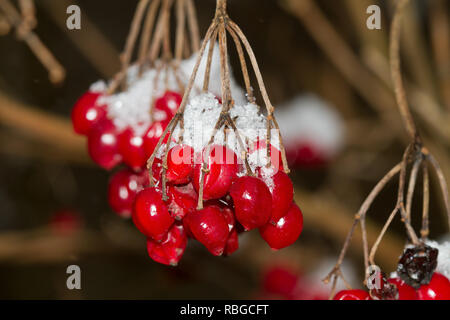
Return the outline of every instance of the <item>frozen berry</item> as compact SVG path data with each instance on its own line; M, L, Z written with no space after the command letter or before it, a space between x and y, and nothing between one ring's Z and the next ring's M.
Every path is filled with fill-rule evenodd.
M301 233L303 226L303 216L301 211L297 205L293 201L287 213L284 217L283 217L274 225L270 222L260 228L260 233L262 237L268 244L272 249L280 249L288 246L294 243L297 239Z
M165 237L161 242L157 242L151 239L147 239L147 250L150 257L155 261L159 263L167 265L176 266L180 260L185 250L187 242L187 238L182 226L178 225L173 225L167 233Z
M214 255L219 256L223 254L229 233L228 224L219 207L211 205L212 206L205 206L204 209L192 212L187 215L185 219L188 219L188 225L195 238L200 242Z
M399 278L391 278L387 281L392 284L393 284L397 287L398 295L398 300L415 300L417 299L417 295L415 289L407 284L402 280Z
M143 137L135 133L134 129L128 128L121 133L118 137L118 143L119 151L123 159L123 162L133 169L138 170L144 167L146 163L148 157L146 155L144 148L144 141Z
M267 159L267 144L265 140L258 138L254 143L250 145L248 152L249 159L255 158L257 159L253 159L253 162L258 163L264 163L268 161L263 159ZM274 174L282 168L282 159L281 152L277 148L270 144L270 155L271 167Z
M97 101L101 94L96 92L92 92L88 91L81 96L74 106L71 113L71 117L73 126L75 132L79 134L87 135L89 132L98 121L105 117L106 113L106 107L102 105L98 105Z
M204 177L203 199L207 200L210 199L217 199L223 197L228 191L237 175L238 167L238 160L236 154L227 147L219 145L213 145L209 148L205 148L200 156L195 161L194 172L192 181L195 189L199 192L200 183L203 161L204 157L208 156L206 164L207 172ZM208 154L208 150L210 150L209 157Z
M234 204L236 217L239 222L248 230L260 227L264 225L268 222L271 215L272 201L272 196L266 184L259 178L248 176L243 176L236 180L231 187L229 193L233 200Z
M337 293L333 299L334 300L370 300L370 296L369 293L363 290L359 289L354 289L350 290L342 290Z
M155 100L155 109L159 110L164 111L170 116L173 117L175 114L182 101L182 97L179 93L172 91L166 91L163 96Z
M109 181L108 188L108 200L111 207L118 215L126 218L130 218L133 208L133 203L138 192L143 189L144 185L148 183L148 175L146 179L142 174L137 174L128 169L123 169L123 170L116 172Z
M417 291L417 295L419 300L450 300L450 280L443 275L439 273L435 272L432 277L430 282L426 285L422 285Z
M196 210L197 204L197 195L191 184L188 184L184 186L169 186L168 191L170 195L171 200L168 206L169 211L173 217L177 220L181 220L190 212Z
M438 250L429 246L424 245L421 245L409 248L406 248L399 260L397 272L401 279L411 286L417 289L424 284L428 284L430 281L434 271L436 269L437 263Z
M292 182L288 175L283 171L278 171L272 178L273 182L271 188L272 198L272 202L271 221L273 222L277 221L286 214L293 200L293 196L294 192Z
M118 134L117 129L110 119L105 118L97 123L95 127L90 130L88 137L88 151L91 158L100 166L108 170L119 164L122 160L122 156L119 154L118 145Z
M174 221L169 212L166 204L162 199L161 192L155 188L146 188L139 192L136 197L134 204L132 216L133 221L137 228L145 235L156 241L162 240L173 223Z
M194 151L191 146L185 145L176 145L169 150L167 161L167 169L166 173L167 181L176 184L183 184L189 182L192 175L193 169L193 157Z

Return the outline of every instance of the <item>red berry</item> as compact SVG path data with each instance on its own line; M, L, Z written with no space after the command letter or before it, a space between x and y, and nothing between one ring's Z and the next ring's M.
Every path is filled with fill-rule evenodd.
M418 300L450 300L450 280L440 273L434 272L434 273L429 284L421 286L417 291Z
M151 156L159 140L168 124L168 122L162 122L158 121L152 123L147 132L143 137L144 141L144 148L146 156L149 157ZM168 133L163 141L167 142L168 137Z
M118 146L118 134L117 129L111 120L105 118L97 123L95 127L90 130L88 137L88 151L91 158L100 166L108 170L111 169L122 161L122 157L119 153Z
M132 218L135 225L143 234L157 241L162 240L173 223L174 221L169 212L166 204L162 199L161 192L155 188L146 188L139 192L136 197L133 209Z
M231 255L233 253L239 248L238 235L237 231L233 229L231 231L227 240L224 252L224 255L227 256Z
M187 145L176 145L170 149L168 154L167 163L168 168L166 174L167 181L176 184L183 184L189 182L193 172L193 156L194 152L193 148Z
M148 183L148 175L146 176L142 174L137 174L128 169L124 169L115 173L109 181L108 188L108 200L111 207L118 215L126 218L130 218L133 208L133 203L138 192L144 188L144 185Z
M179 93L172 91L166 91L164 95L156 100L155 103L155 108L159 110L164 111L172 118L175 114L182 101L182 97Z
M151 239L147 239L147 250L150 257L155 261L159 263L167 265L176 266L180 260L185 250L187 242L187 238L182 226L178 225L173 225L168 231L166 236L161 242L157 242Z
M260 228L260 233L262 237L269 245L273 249L280 249L288 246L294 243L297 239L301 233L303 226L303 216L301 211L297 205L293 201L286 215L279 220L275 225L270 222Z
M417 300L417 295L415 289L407 284L402 280L399 278L391 278L387 281L392 284L393 284L397 287L398 293L398 300Z
M272 201L272 196L266 184L259 178L248 176L244 176L239 178L234 182L229 191L234 203L236 218L247 230L260 227L267 224L271 215Z
M93 126L100 120L105 117L106 113L106 107L103 105L97 105L96 103L101 94L96 92L92 92L88 91L81 96L74 106L71 113L71 117L73 126L75 132L79 134L87 135Z
M271 221L275 222L285 215L289 208L293 200L293 195L294 191L292 182L288 175L283 171L278 171L272 178L273 182L273 186L270 190L272 194L272 202Z
M236 154L231 150L224 146L218 145L213 145L209 147L210 153L207 162L206 162L209 172L205 174L204 178L203 199L207 200L210 199L217 199L223 197L228 191L237 175L238 169L238 160ZM203 160L207 156L208 152L207 148L205 148L202 153L201 159L196 159L194 169L194 173L192 181L197 193L199 190Z
M70 235L74 233L80 229L83 223L81 217L79 213L68 209L64 209L55 212L50 219L49 225L52 231L57 234L62 235Z
M171 200L168 206L169 211L174 219L179 220L183 219L188 213L196 210L198 198L192 184L188 184L184 186L169 186L168 190Z
M229 233L228 224L219 207L212 205L208 206L205 206L204 209L192 212L187 215L185 219L188 219L188 225L190 230L196 239L200 242L214 255L219 256L223 254Z
M146 163L148 157L146 155L144 148L144 141L143 137L135 133L133 129L128 128L121 133L118 137L118 145L119 151L123 159L124 163L133 169L138 170L144 167Z
M267 271L263 279L263 287L266 292L275 294L280 295L284 297L292 296L297 286L299 279L299 275L284 267L280 266L276 266Z
M258 137L256 141L252 144L251 144L249 148L248 155L250 156L256 152L258 152L258 157L260 156L265 158L267 153L267 144L265 140ZM270 152L271 166L273 169L274 173L278 171L283 166L281 153L277 148L272 145L270 145ZM261 160L263 159L258 159Z
M333 299L334 300L370 300L370 296L369 293L363 290L359 289L355 289L351 290L342 290L337 293Z
M319 168L326 164L327 160L323 155L312 142L306 141L300 141L293 147L287 151L287 156L291 165L296 166L310 168Z

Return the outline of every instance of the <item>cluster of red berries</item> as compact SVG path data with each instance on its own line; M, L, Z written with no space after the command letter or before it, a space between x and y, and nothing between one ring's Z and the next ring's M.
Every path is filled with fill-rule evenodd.
M119 130L114 123L114 121L107 116L107 106L99 103L102 93L89 91L83 94L73 107L71 116L74 129L76 133L87 136L89 156L100 166L109 170L122 162L131 168L136 171L141 170L145 165L148 158L152 153L160 137L181 103L182 97L179 93L171 91L166 91L164 95L155 100L154 111L159 111L166 115L161 120L152 122L143 135L136 133L134 129L130 127Z
M157 262L169 265L176 265L181 258L189 237L202 243L214 256L229 255L238 249L238 233L258 228L263 239L275 250L291 245L300 235L303 225L303 219L301 211L293 201L293 185L288 175L279 169L272 177L273 183L270 189L256 171L256 176L238 176L242 169L242 165L234 151L223 145L214 144L205 148L199 153L195 153L192 147L180 143L172 147L168 153L166 174L167 184L166 191L168 200L163 200L162 187L162 161L156 158L152 168L154 186L141 190L135 197L132 218L136 226L148 239L147 246L150 257ZM201 176L204 159L207 166L203 181L203 209L197 210L198 196L201 186ZM272 156L280 156L279 152Z
M383 272L379 273L378 284L378 288L372 289L368 292L360 289L352 290L344 290L337 293L333 300L370 300L374 299L405 300L450 300L450 280L442 274L435 271L437 264L438 250L426 245L422 245L414 247L407 248L400 258L397 270L397 275L387 280Z

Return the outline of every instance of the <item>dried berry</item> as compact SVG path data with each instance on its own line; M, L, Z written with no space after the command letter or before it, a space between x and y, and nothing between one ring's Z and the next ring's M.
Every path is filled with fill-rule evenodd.
M397 272L401 279L411 286L417 289L422 285L427 285L430 281L437 264L438 249L436 249L426 245L422 245L406 249L400 259L398 265Z

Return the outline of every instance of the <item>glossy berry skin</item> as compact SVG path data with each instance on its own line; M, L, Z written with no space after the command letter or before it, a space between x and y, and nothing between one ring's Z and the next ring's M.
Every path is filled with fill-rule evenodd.
M416 290L412 287L407 284L402 280L399 278L391 278L387 281L392 284L393 284L397 287L398 293L398 300L417 300L417 297Z
M450 280L440 273L434 272L430 282L426 285L422 285L417 291L418 300L450 300Z
M227 256L231 255L233 253L239 248L239 244L238 235L237 231L233 229L230 233L225 246L224 255Z
M260 233L262 237L268 244L272 249L280 249L288 246L294 243L297 239L301 233L303 226L303 216L301 211L297 205L293 201L286 215L279 220L275 225L270 222L260 228Z
M182 225L178 225L174 224L169 230L164 238L161 242L157 242L151 239L147 239L147 251L151 259L159 263L166 265L176 266L180 260L185 250L187 243L187 238Z
M176 145L169 150L167 161L167 166L166 177L168 182L175 184L184 184L190 181L191 177L193 173L193 158L194 152L193 148L187 145Z
M206 206L201 210L197 210L187 215L189 229L197 240L203 244L213 255L218 256L223 254L229 233L228 224L219 207L212 205Z
M369 293L363 290L359 289L355 289L351 290L342 290L337 293L333 299L334 300L370 300L370 296Z
M95 124L106 116L106 106L96 104L97 100L101 95L101 93L88 91L81 96L74 106L71 113L71 117L74 130L77 134L87 135L91 129L95 126Z
M213 199L218 199L226 195L236 177L239 168L237 156L232 150L224 146L216 145L212 145L209 150L210 150L209 156L206 163L206 168L210 171L205 174L204 181L203 198L204 200ZM192 183L198 194L200 187L202 166L204 157L208 155L207 148L202 153L203 156L197 156L195 160L194 171Z
M164 122L156 121L158 122L154 122L150 125L149 129L143 138L143 142L145 154L147 158L151 156L159 140L168 124L168 122ZM167 135L165 140L163 142L167 142L168 135Z
M272 201L271 222L275 222L285 215L291 205L293 198L294 191L292 182L288 175L283 171L278 171L272 178L273 182L273 186L270 191L272 195Z
M120 216L126 218L130 218L133 208L133 203L137 193L143 189L144 185L148 183L148 175L134 173L132 170L124 169L117 172L110 178L108 186L108 202L112 209Z
M163 240L167 232L174 222L174 221L169 212L166 204L162 199L162 194L157 188L146 188L139 192L136 197L133 208L132 219L137 228L145 235L156 241L160 241Z
M166 91L163 96L155 100L155 109L159 110L164 111L172 118L174 116L178 109L182 101L182 97L179 93L172 91Z
M118 137L118 144L119 152L123 158L123 162L131 168L137 170L144 168L148 157L146 155L144 148L144 141L143 137L135 133L133 129L129 128L120 133Z
M198 198L196 193L194 189L191 184L188 184L184 186L169 186L168 191L169 196L171 200L168 207L170 213L174 219L179 220L183 219L187 214L196 210Z
M260 227L267 224L271 215L272 201L272 196L266 184L259 178L248 176L243 176L236 180L231 187L229 193L233 200L235 209L236 219L248 230Z
M93 161L106 170L110 170L122 161L122 157L119 152L118 145L118 133L116 128L112 121L106 118L97 123L95 127L91 129L88 135L88 152Z

